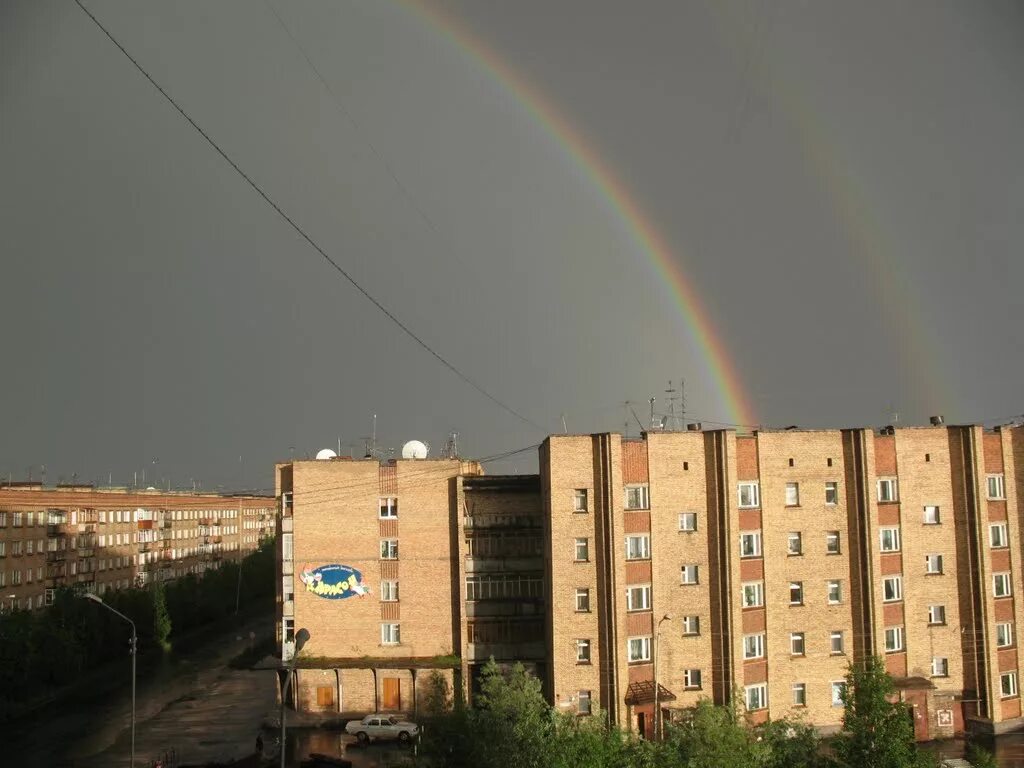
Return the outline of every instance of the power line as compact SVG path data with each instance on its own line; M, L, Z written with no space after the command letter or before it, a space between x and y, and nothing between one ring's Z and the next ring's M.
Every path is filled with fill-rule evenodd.
M480 385L434 349L359 283L336 261L258 185L168 93L142 66L80 0L74 0L79 7L152 85L175 109L284 221L288 223L323 259L402 331L461 380L503 410L531 427L545 433L549 431L505 403Z

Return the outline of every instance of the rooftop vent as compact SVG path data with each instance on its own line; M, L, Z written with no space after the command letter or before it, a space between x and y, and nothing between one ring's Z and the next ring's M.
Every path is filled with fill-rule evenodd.
M944 424L944 420L943 416L939 415L935 415L930 417L930 424L933 426L941 426Z
M702 430L702 422L691 422L687 424L687 430L693 432L698 432Z

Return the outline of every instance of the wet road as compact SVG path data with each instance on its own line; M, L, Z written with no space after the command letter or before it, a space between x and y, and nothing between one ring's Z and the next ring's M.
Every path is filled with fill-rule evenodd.
M262 637L272 633L272 618L264 617L220 633L182 657L172 654L162 659L156 668L138 681L136 741L137 765L144 766L167 750L175 749L180 758L211 755L241 755L252 751L261 717L274 706L273 672L236 671L227 667L228 662L250 644L250 631ZM113 693L105 693L86 705L67 705L45 709L5 738L4 763L21 768L115 768L129 764L130 742L130 694L127 658L124 671L125 686Z

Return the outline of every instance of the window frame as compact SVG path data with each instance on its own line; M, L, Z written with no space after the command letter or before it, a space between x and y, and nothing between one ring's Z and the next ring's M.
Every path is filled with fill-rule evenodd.
M825 506L838 506L839 490L839 485L838 481L825 481ZM829 501L830 493L833 495L833 499Z
M743 661L750 660L761 659L765 657L765 632L747 634L743 635ZM748 644L752 643L752 647Z
M589 538L585 537L575 537L574 562L589 562ZM583 557L580 556L581 552L581 546L583 551Z
M763 682L745 686L744 693L745 693L744 700L746 710L751 712L763 710L768 708L768 692L767 683ZM756 705L752 705L752 698L757 698Z
M588 638L577 638L575 642L576 644L576 664L591 664L591 640Z
M576 587L575 594L574 605L575 607L574 612L579 613L587 613L591 612L590 601L590 589L586 587ZM581 600L582 598L583 607L581 607Z
M633 664L646 663L651 661L651 653L652 637L648 635L636 636L627 638L627 657L628 663ZM634 657L634 643L639 643L636 647L641 653Z
M742 481L737 484L738 502L738 508L743 509L754 509L760 507L760 493L758 481ZM744 490L748 491L750 495L747 503L744 503Z
M807 696L806 683L802 682L798 682L791 685L792 697L792 706L797 707L806 708L807 704Z
M925 555L926 563L925 575L940 575L944 573L944 558L942 553L930 553ZM937 569L932 568L933 563L937 563Z
M633 612L650 611L652 602L652 587L649 583L645 585L632 585L627 587L626 594L627 612ZM640 594L640 606L634 604L634 593Z
M795 481L790 481L785 483L785 492L784 499L786 507L800 507L800 483Z
M401 645L401 639L400 622L381 622L381 646L394 646ZM390 639L393 633L395 639ZM390 632L393 628L394 632Z
M946 608L945 604L930 604L928 610L928 626L939 626L946 625ZM936 614L941 613L941 620L936 621Z
M803 555L802 542L802 531L790 531L787 536L787 556L798 556ZM793 546L795 540L796 547Z
M884 647L885 653L897 653L905 651L905 631L902 625L884 627Z
M844 705L842 699L846 689L846 680L841 680L839 681L830 681L831 701L831 707L843 707Z
M923 505L922 520L924 525L940 525L942 520L941 509L939 505Z
M898 503L899 499L898 484L898 479L895 477L878 477L876 483L876 499L877 503ZM884 499L882 490L884 486L889 491L885 494L889 497Z
M845 655L845 638L843 630L830 630L830 655L834 656ZM838 651L836 648L836 640L838 640Z
M573 513L587 513L589 510L589 489L585 488L577 488L573 490Z
M799 657L806 656L806 638L804 632L790 632L790 655Z
M755 608L764 607L764 581L755 581L753 582L746 582L741 584L741 608ZM757 597L757 601L748 604L747 599L747 592L748 588L753 590Z
M882 590L883 603L893 603L903 601L902 578L902 574L897 574L883 577ZM891 583L895 588L891 590L893 596L887 598L886 593L887 588Z
M399 559L399 542L398 538L382 538L380 541L380 560L395 560Z
M989 533L990 547L993 549L1005 549L1009 547L1008 536L1008 528L1006 520L989 524ZM993 533L999 531L998 537L994 537ZM1000 539L998 543L994 540L997 538Z
M378 519L385 520L398 519L398 498L394 496L380 496L378 499Z
M1000 698L1011 698L1018 695L1018 683L1016 670L1000 674ZM1005 681L1010 682L1010 692L1006 693L1006 688Z
M697 585L700 583L699 570L699 564L683 564L680 568L681 585ZM687 579L685 575L692 570L693 575L693 579Z
M684 637L700 636L700 615L684 615L682 621L682 633ZM695 623L696 627L692 628L690 623Z
M749 559L758 558L763 556L762 543L762 532L759 530L755 531L740 531L740 559ZM747 551L747 546L748 542L753 544L750 554Z
M992 573L992 581L993 597L998 599L1012 597L1013 593L1012 588L1012 581L1010 572ZM997 585L1001 583L1005 583L1006 591L999 595Z
M1006 500L1005 489L1005 475L1001 473L986 474L986 498L989 500ZM995 486L994 490L996 495L993 494L993 485Z
M696 512L680 512L678 520L679 528L679 532L696 532L698 529ZM688 527L684 525L684 521L692 521L692 527Z
M879 540L880 552L887 553L901 552L901 530L899 526L887 526L879 528ZM885 539L888 534L890 541L890 547L887 549Z
M789 581L789 606L800 606L804 605L804 589L802 581ZM794 601L794 590L798 595L798 599Z
M827 605L837 605L842 604L843 600L842 589L842 580L836 579L826 581L827 589ZM835 592L835 599L833 599L833 589Z
M581 716L589 716L592 712L592 693L590 689L582 689L577 691L577 714Z
M1014 629L1013 622L996 622L996 648L1006 648L1013 647L1014 643ZM1006 642L1001 643L1000 640L1005 638Z
M649 484L628 484L624 486L623 496L624 494L624 509L627 511L650 510L650 504ZM639 506L631 506L631 494L639 493Z
M625 543L625 557L626 561L637 561L650 560L651 556L651 550L650 535L646 533L641 534L630 534L626 536ZM638 542L640 543L639 554L634 553L633 545Z
M949 657L942 657L932 656L931 677L937 677L941 678L945 677L949 677ZM937 666L936 662L942 662L941 667L941 671L937 671Z
M383 579L380 583L380 598L381 602L399 602L400 589L399 584L399 580L395 579Z
M683 670L683 686L684 690L702 690L702 670L699 668L687 668ZM694 683L694 676L696 680Z

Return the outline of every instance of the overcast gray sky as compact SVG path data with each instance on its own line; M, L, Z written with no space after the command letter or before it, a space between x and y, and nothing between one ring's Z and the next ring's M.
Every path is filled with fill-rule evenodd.
M588 141L665 238L735 366L758 422L769 425L848 426L923 421L934 412L955 421L1004 420L1023 413L1019 294L1024 272L1024 6L1014 2L537 2L449 2L439 6L507 67L541 92ZM483 456L536 443L544 434L505 413L438 364L341 279L199 136L71 0L0 0L0 228L3 258L0 472L38 477L130 482L134 471L179 486L266 487L274 461L369 435L374 412L384 446L419 437L437 448L457 429L464 454ZM570 154L486 65L417 10L392 2L177 2L90 0L86 4L153 77L326 251L436 350L504 402L550 430L592 431L622 428L625 399L645 418L648 399L685 374L689 412L705 420L731 421L727 400L650 260ZM497 467L527 472L535 465L529 456Z

